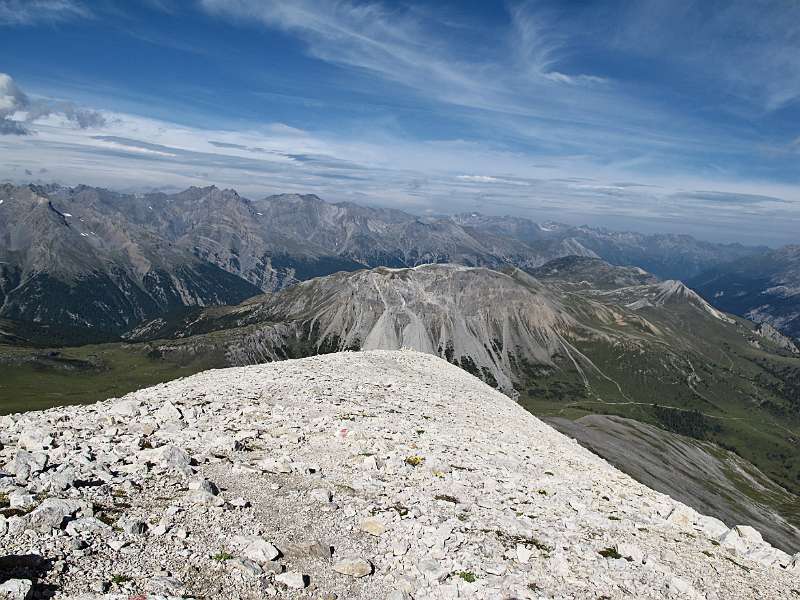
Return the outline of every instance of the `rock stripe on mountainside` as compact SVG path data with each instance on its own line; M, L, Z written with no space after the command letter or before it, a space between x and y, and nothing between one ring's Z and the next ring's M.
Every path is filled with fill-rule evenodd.
M604 598L779 599L800 594L800 561L766 544L756 530L743 525L728 527L638 483L538 420L505 396L443 360L421 353L376 351L327 355L301 360L207 372L94 405L0 417L0 499L7 505L0 518L0 597L109 598L249 598L386 599L511 598L592 599Z

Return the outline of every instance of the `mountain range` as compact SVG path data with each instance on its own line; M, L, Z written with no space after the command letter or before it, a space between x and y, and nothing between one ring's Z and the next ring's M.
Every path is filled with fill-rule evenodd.
M624 233L552 223L539 224L524 218L483 216L475 213L446 217L422 217L391 209L365 207L350 203L328 203L312 195L283 194L253 201L217 187L191 188L179 193L126 194L85 186L17 186L0 184L0 318L81 331L77 341L114 339L140 322L193 306L233 304L258 293L276 291L303 279L369 267L409 267L427 263L452 263L470 266L536 268L555 258L572 255L598 257L615 264L640 266L664 278L686 279L728 261L760 253L762 248L702 242L688 236Z

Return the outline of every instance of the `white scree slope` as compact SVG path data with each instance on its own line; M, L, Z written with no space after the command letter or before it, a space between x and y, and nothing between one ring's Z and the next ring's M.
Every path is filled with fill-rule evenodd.
M784 599L800 594L800 563L761 541L758 532L747 527L729 528L637 483L532 416L508 398L440 358L410 351L331 354L265 365L210 371L90 406L70 407L0 418L0 457L6 465L0 488L17 514L0 520L0 597L23 598L29 587L54 590L54 598L153 598L157 597L366 599L532 598L596 600L602 598Z

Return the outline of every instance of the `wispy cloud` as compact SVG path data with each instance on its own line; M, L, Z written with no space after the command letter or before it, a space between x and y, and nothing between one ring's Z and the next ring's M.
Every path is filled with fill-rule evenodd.
M512 32L500 32L497 42L502 46L493 60L467 61L447 42L453 32L439 22L423 21L417 11L375 3L323 2L312 0L199 0L208 13L245 22L256 22L300 36L306 43L310 54L321 60L369 72L385 80L409 87L421 94L445 102L470 108L535 116L540 114L537 105L547 104L551 99L541 98L532 105L529 101L532 88L554 90L566 83L601 83L603 78L581 73L570 75L559 71L559 53L565 42L550 25L547 15L536 11L533 4L515 4L510 13Z
M75 0L0 0L0 26L26 26L41 23L56 23L79 18L87 18L92 15L91 11L82 3Z
M744 100L766 111L778 110L800 100L800 2L780 0L642 0L626 4L628 10L620 17L625 26L618 28L615 43L626 51L638 54L668 56L670 61L680 64L691 73L703 77L712 85L718 85L733 98Z
M385 85L401 85L429 104L429 109L460 120L474 136L490 137L500 143L515 144L540 155L568 156L579 152L593 154L599 162L637 161L642 167L667 165L674 155L690 157L701 151L735 152L752 146L699 118L689 118L656 103L641 102L628 88L603 74L572 69L568 59L573 41L568 27L560 27L558 16L541 2L515 2L508 5L508 26L492 32L496 48L483 54L470 52L457 42L459 32L417 10L377 3L325 2L314 0L199 0L202 7L210 14L244 24L257 24L287 32L303 40L311 57L372 76Z

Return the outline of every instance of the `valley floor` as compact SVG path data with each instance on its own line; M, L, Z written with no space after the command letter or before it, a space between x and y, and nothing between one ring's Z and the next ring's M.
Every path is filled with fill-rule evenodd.
M130 598L143 593L200 598L325 597L376 599L517 598L609 598L780 599L800 595L800 561L764 543L751 527L730 528L640 484L538 420L513 401L441 359L420 353L380 351L336 354L255 366L212 371L135 392L120 400L0 417L0 462L7 464L0 476L4 518L0 517L0 581L23 588L29 580L38 592L54 598Z

